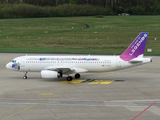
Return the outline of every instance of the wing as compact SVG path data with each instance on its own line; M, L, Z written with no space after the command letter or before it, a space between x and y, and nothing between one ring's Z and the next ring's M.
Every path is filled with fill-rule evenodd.
M83 73L88 72L88 70L81 68L72 67L64 66L49 66L45 68L45 70L56 71L62 71L63 74L67 74L78 73Z
M73 70L69 67L65 66L49 66L45 68L45 70L56 71L62 71L63 74L68 74Z

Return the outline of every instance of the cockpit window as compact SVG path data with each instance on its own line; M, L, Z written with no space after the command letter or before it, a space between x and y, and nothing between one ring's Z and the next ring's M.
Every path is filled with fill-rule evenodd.
M12 63L15 63L16 61L17 60L12 60Z

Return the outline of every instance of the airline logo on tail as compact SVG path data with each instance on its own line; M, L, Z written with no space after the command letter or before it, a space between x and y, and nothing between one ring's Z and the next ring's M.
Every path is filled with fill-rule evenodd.
M120 55L120 58L125 61L129 61L140 56L143 56L144 52L147 39L148 35L148 32L141 32L134 40L126 50L123 54Z

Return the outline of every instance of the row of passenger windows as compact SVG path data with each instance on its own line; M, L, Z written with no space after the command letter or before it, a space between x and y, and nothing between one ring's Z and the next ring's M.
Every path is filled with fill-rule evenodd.
M94 61L83 62L79 62L75 61L77 62L73 61L63 61L59 62L53 61L26 61L26 63L103 63L107 64L108 62L108 64L112 62L111 61L99 62L96 61L92 62Z

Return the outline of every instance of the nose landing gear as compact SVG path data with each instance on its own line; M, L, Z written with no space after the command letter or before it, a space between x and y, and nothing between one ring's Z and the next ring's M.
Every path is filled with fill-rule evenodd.
M27 72L25 72L25 76L24 74L23 79L27 79Z

